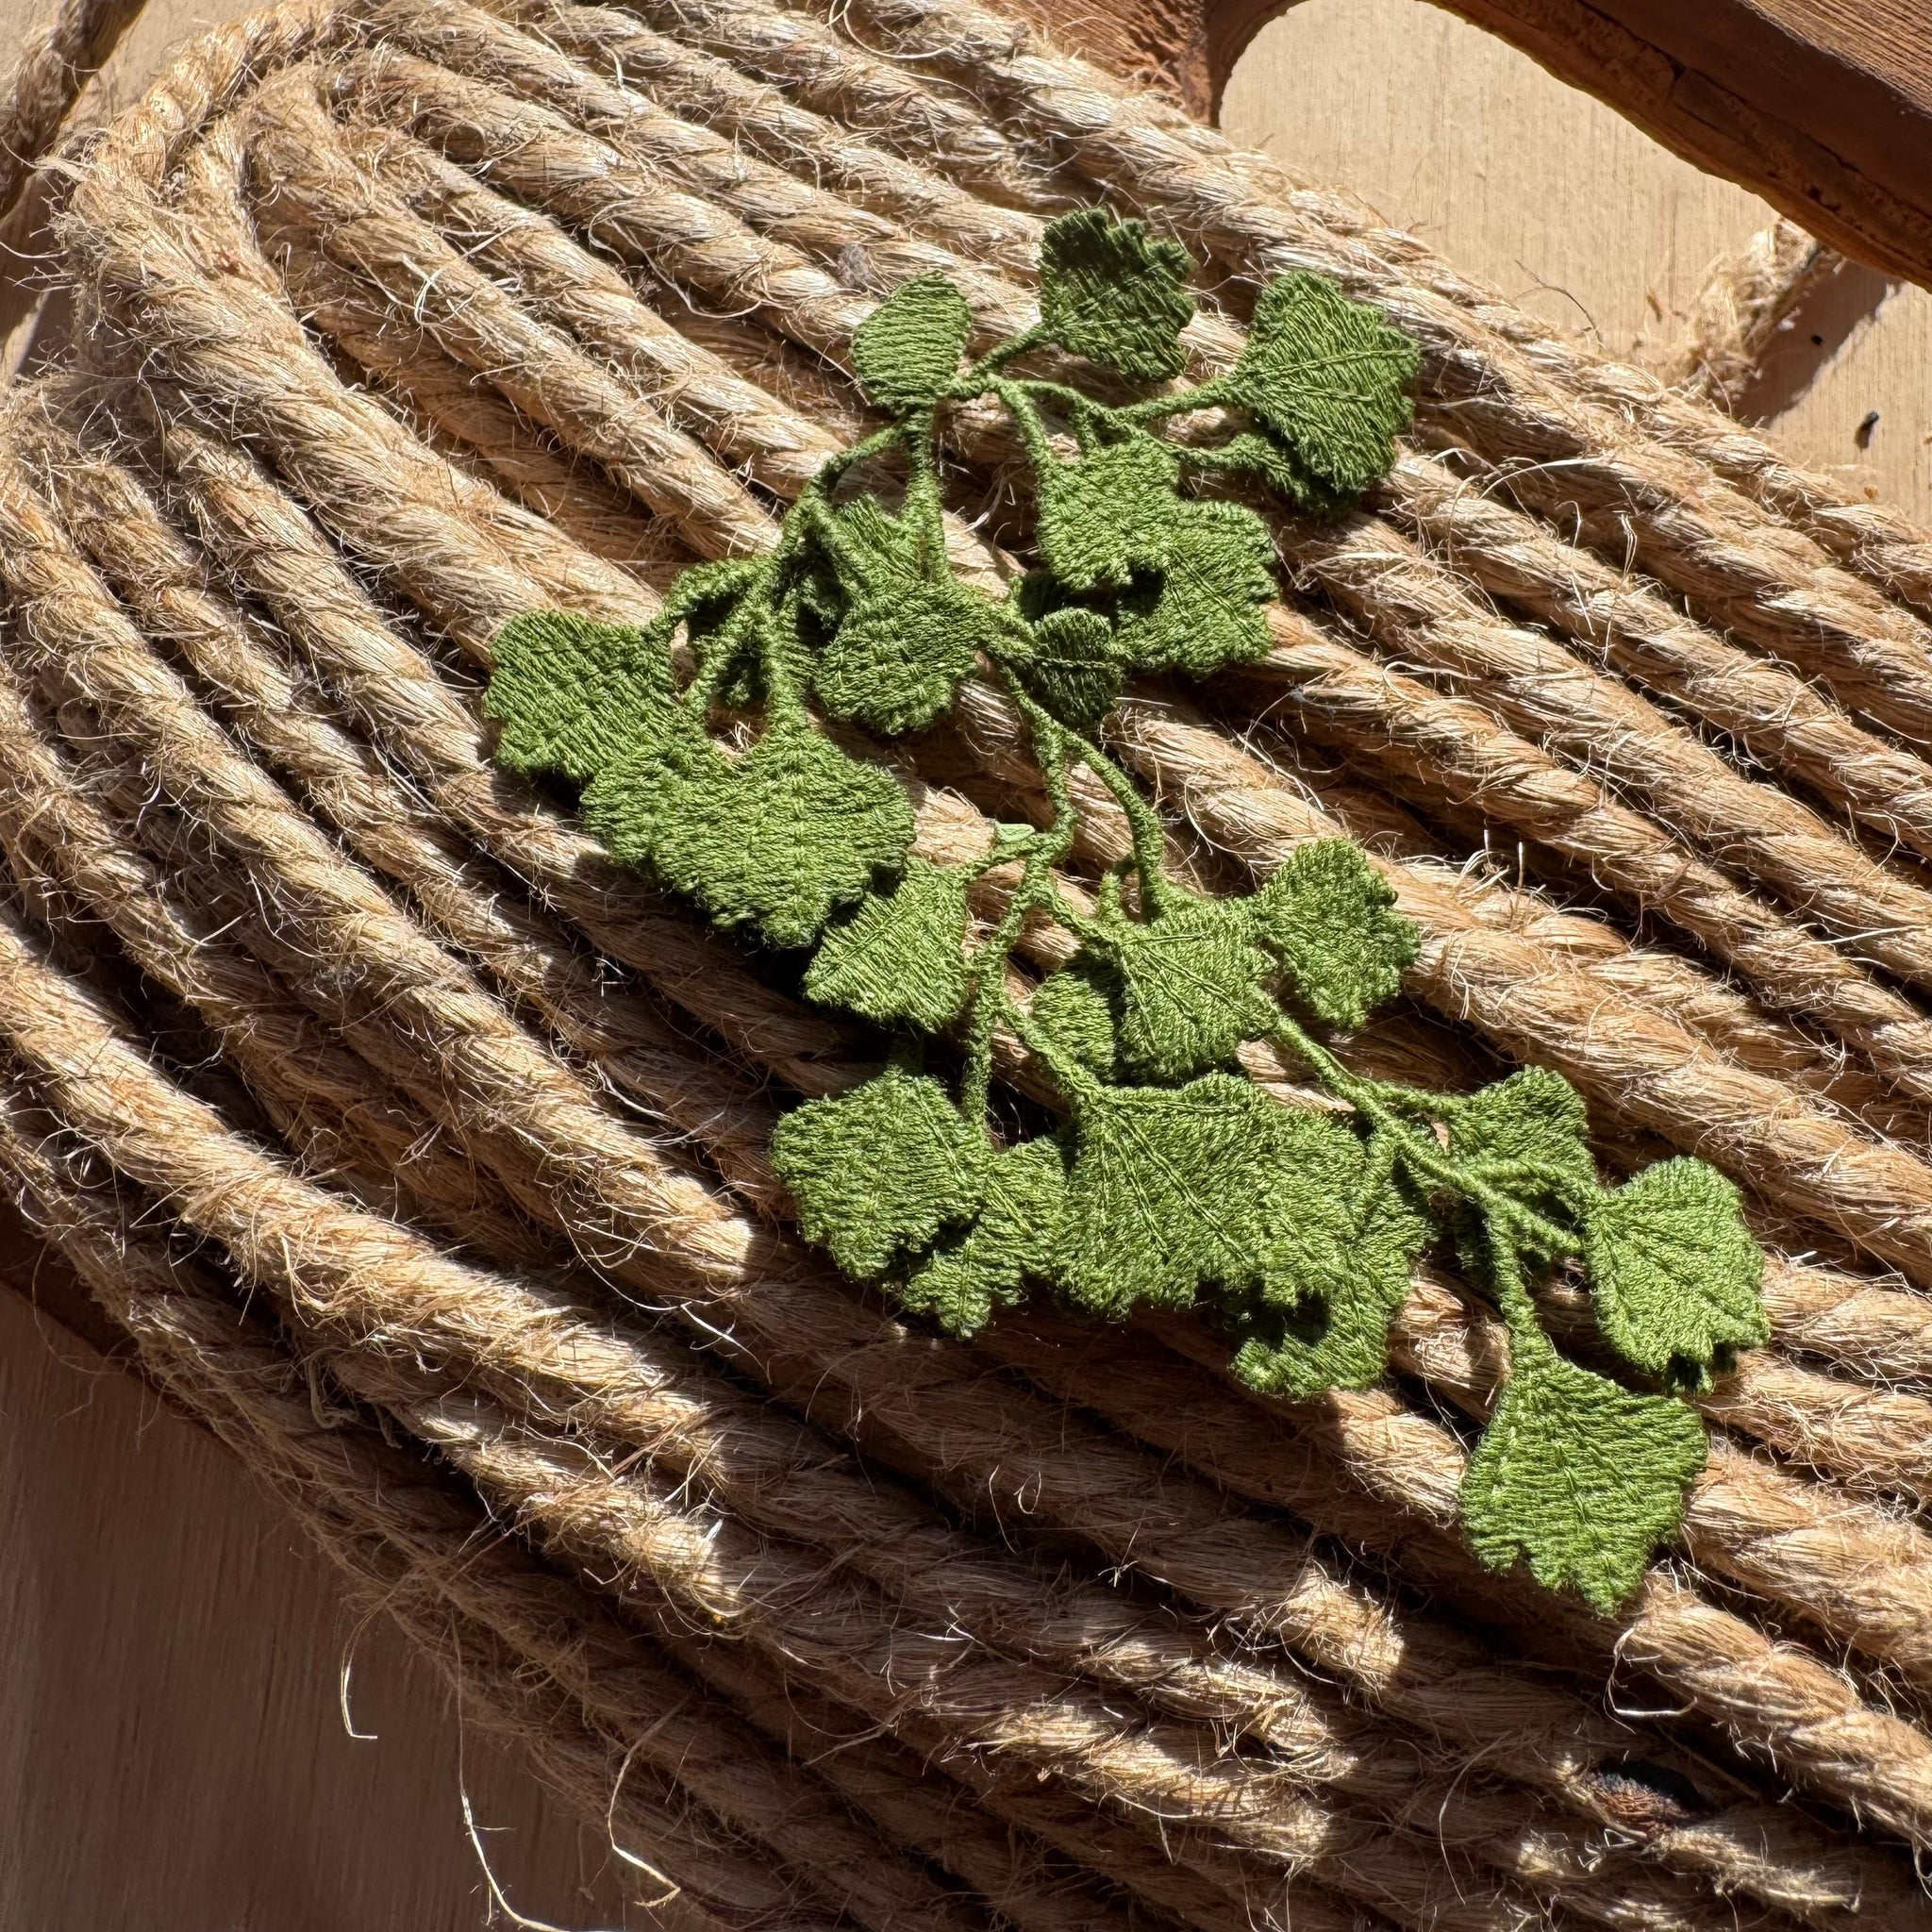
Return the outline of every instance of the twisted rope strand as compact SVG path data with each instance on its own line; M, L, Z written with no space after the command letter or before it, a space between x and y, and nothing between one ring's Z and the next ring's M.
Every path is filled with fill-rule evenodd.
M487 634L487 608L480 613L475 591L466 591L455 574L439 565L431 554L440 542L455 541L458 548L443 555L458 555L465 541L474 547L469 526L479 520L498 532L498 552L508 567L501 587L509 589L517 575L523 575L538 593L526 601L557 601L557 589L577 573L577 581L583 581L583 564L565 541L563 545L506 522L485 491L460 500L455 513L444 512L441 521L421 515L421 505L429 500L450 501L445 466L416 464L405 493L375 504L366 512L356 508L346 511L329 497L340 492L340 475L331 470L325 454L317 454L317 440L329 434L341 411L332 392L332 378L322 364L313 365L320 375L305 375L294 391L279 396L242 367L242 357L232 356L223 362L223 345L210 334L199 341L184 341L179 363L168 362L168 370L179 379L179 390L164 393L164 413L172 424L187 424L189 411L194 411L210 424L225 425L238 419L231 403L235 385L241 385L245 407L240 419L267 426L266 447L294 486L354 549L387 572L387 579L422 607L435 612L435 621L447 625L458 643L475 651ZM1750 1673L1768 1667L1773 1676L1756 1683L1761 1696L1773 1696L1767 1683L1776 1683L1777 1692L1796 1699L1785 1708L1805 1739L1805 1752L1824 1759L1833 1753L1843 1755L1843 1739L1832 1735L1833 1713L1817 1682L1805 1676L1803 1653L1791 1657L1767 1656L1758 1638L1758 1648L1737 1649L1737 1629L1729 1624L1713 1627L1692 1615L1665 1604L1653 1628L1647 1628L1643 1638L1682 1679L1696 1679L1700 1674L1722 1678L1722 1665L1713 1661L1731 1646L1732 1658L1747 1656L1754 1658ZM795 225L791 231L803 241L810 225L824 219L835 205L794 196L787 201L773 201L773 223ZM722 166L716 152L672 130L658 127L652 138L681 154L691 166ZM529 242L548 248L540 225L532 223L518 232L517 246L526 250L521 258L503 252L494 264L495 273L511 273L520 259L528 270L549 258L529 251ZM413 502L418 519L400 541L382 526L389 511L399 505L406 508ZM742 194L765 192L778 196L778 184L741 171L734 176ZM474 722L459 702L452 718L468 735L468 756L475 760L477 742ZM1737 1706L1724 1702L1726 1687L1719 1680L1701 1687L1711 1709L1735 1709ZM287 313L271 277L271 286L258 290L263 299L263 313L275 307ZM603 579L591 597L616 597L615 579ZM368 438L367 448L376 448L381 433L352 423L355 432ZM176 466L175 488L191 495L195 486ZM875 260L889 264L889 236L881 241ZM1184 770L1184 758L1177 766L1172 758L1166 771L1170 783ZM178 152L167 146L171 138L152 131L158 150ZM869 301L846 309L846 318L867 312ZM1075 1502L1070 1491L1058 1507L1072 1512ZM182 98L200 97L192 85L183 84ZM470 203L479 219L490 210L485 203ZM456 776L455 768L445 764L441 774L446 783ZM628 609L647 608L633 591ZM202 150L192 156L191 187L194 165L206 158ZM248 277L229 272L228 280L241 287ZM172 257L162 257L162 269L178 266ZM530 842L541 842L520 827L517 834ZM1690 1096L1683 1092L1686 1120L1690 1114ZM425 554L419 569L411 546ZM202 311L208 320L215 316L216 305ZM383 621L377 615L372 628L383 631ZM578 1215L572 1208L563 1218L574 1223ZM1472 896L1491 900L1494 894L1473 892ZM119 721L115 732L125 731L125 721ZM506 1147L501 1158L510 1162L510 1150ZM284 592L291 585L292 577L284 577ZM275 499L281 494L262 481ZM258 384L252 391L244 386L251 380ZM557 289L553 283L550 299L557 299ZM360 638L357 647L367 645L367 638ZM1545 1012L1541 1021L1547 1024L1551 1016ZM1519 960L1537 956L1518 954ZM1405 1424L1391 1424L1399 1432ZM794 133L805 131L794 124ZM1224 776L1224 767L1214 767ZM1091 1391L1081 1399L1091 1400ZM233 292L225 283L225 294ZM1786 1037L1774 1033L1772 1041ZM556 76L563 71L551 68ZM135 176L144 171L135 167Z

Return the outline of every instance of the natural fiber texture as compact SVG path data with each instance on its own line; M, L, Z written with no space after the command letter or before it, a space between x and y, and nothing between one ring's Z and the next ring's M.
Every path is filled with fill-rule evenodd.
M1782 217L1753 236L1740 250L1713 263L1681 335L1656 366L1660 378L1688 393L1707 398L1734 411L1790 313L1840 266L1841 258L1790 219Z
M92 324L78 369L10 402L0 454L0 842L22 902L0 935L0 1020L12 1059L7 1170L167 1378L349 1557L525 1729L578 1799L682 1887L667 1923L1304 1925L1909 1926L1932 1922L1898 1841L1932 1842L1924 1446L1932 1381L1932 1151L1924 1108L1924 540L1637 373L1592 363L1438 263L987 14L917 0L865 0L833 25L758 0L483 12L413 0L361 18L299 6L203 42L106 140L73 192L64 246ZM1697 1400L1719 1432L1674 1554L1615 1621L1479 1567L1460 1545L1454 1499L1507 1363L1495 1316L1442 1261L1419 1274L1391 1337L1396 1380L1303 1406L1238 1391L1224 1341L1189 1319L1112 1333L1041 1309L959 1342L888 1316L808 1258L763 1153L775 1113L874 1074L876 1042L611 864L573 816L497 770L478 695L497 630L539 608L642 625L683 561L763 546L824 455L869 425L851 342L893 288L951 275L986 340L1027 324L1040 224L1095 191L1242 276L1324 272L1424 344L1419 427L1372 514L1334 527L1277 521L1300 601L1272 609L1267 660L1188 695L1137 685L1112 735L1191 891L1247 892L1319 841L1355 831L1421 938L1400 1008L1338 1048L1373 1077L1474 1087L1527 1059L1573 1080L1620 1175L1674 1150L1724 1168L1768 1243L1773 1345ZM941 876L1049 805L1010 704L973 678L893 768L920 863ZM974 418L947 455L948 553L967 572L1033 516L996 424ZM1085 779L1070 904L1130 846L1120 805ZM231 1083L172 1062L145 1002L167 995L202 1025ZM1240 356L1241 280L1183 338L1199 376ZM1307 1068L1247 1049L1238 1064L1273 1095L1307 1105ZM1021 993L1069 956L1037 931L1013 961ZM1010 1040L993 1063L1003 1107L1039 1105ZM1541 1318L1569 1347L1580 1310L1559 1284ZM841 982L875 1003L882 977L858 946ZM464 1541L490 1510L505 1540L483 1568Z
M86 84L104 64L140 9L143 0L62 0L52 19L28 35L5 81L0 83L0 224L12 211L36 166L52 148Z

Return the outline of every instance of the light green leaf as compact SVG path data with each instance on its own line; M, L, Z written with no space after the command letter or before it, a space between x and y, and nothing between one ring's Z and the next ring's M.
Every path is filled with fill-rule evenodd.
M689 725L657 751L609 768L583 795L585 821L621 860L651 866L665 884L695 900L720 924L752 924L774 945L804 945L815 939L836 908L862 896L878 872L899 869L914 836L912 810L898 784L881 768L854 760L807 724L780 721L742 758L733 761Z
M1314 1016L1331 1025L1354 1029L1399 990L1401 974L1417 957L1420 937L1414 925L1392 911L1395 893L1356 845L1340 839L1314 841L1298 848L1251 901L1258 937L1279 956L1295 996Z
M1118 702L1124 665L1111 623L1099 612L1075 604L1050 610L1036 620L1026 647L1006 646L1006 657L1027 689L1058 721L1079 733L1090 733Z
M852 346L853 366L870 399L888 411L901 416L931 405L957 377L972 327L971 311L957 287L941 274L927 274L906 281L855 331Z
M1057 1139L1041 1138L999 1151L985 1166L983 1207L971 1227L940 1242L924 1264L898 1289L900 1300L910 1309L934 1316L949 1332L968 1337L982 1327L997 1307L1016 1304L1029 1280L1052 1281L1064 1224L1067 1180L1065 1158Z
M1188 286L1195 265L1180 243L1158 238L1139 220L1117 220L1098 207L1074 210L1049 223L1042 236L1040 259L1041 318L1050 336L1068 351L1111 367L1133 381L1160 381L1180 374L1186 359L1179 337L1195 309Z
M1532 1066L1483 1089L1457 1108L1450 1118L1450 1152L1474 1178L1488 1183L1565 1230L1578 1231L1561 1243L1511 1230L1524 1255L1545 1263L1578 1248L1585 1220L1600 1191L1589 1139L1589 1121L1584 1102L1566 1079L1548 1070Z
M1229 1060L1242 1040L1268 1031L1277 1015L1274 1004L1261 989L1274 971L1270 958L1256 941L1247 904L1241 901L1184 900L1148 922L1114 917L1092 943L1109 969L1117 990L1119 1065L1129 1078L1152 1081L1179 1080Z
M658 741L675 704L667 637L640 629L601 624L564 612L538 611L515 618L498 633L493 644L494 670L483 702L484 714L502 726L495 758L510 770L532 775L558 775L583 785L626 753Z
M1003 636L998 605L983 593L950 577L912 582L889 594L867 594L853 606L822 653L814 672L814 687L829 712L891 738L924 728L950 706L958 682L974 671L977 651L999 643Z
M1180 501L1174 491L1179 473L1177 460L1163 442L1139 433L1125 441L1097 449L1075 461L1051 463L1041 476L1037 537L1041 554L1056 577L1073 591L1124 587L1137 572L1164 570L1171 556Z
M1116 1072L1116 1022L1110 994L1095 980L1091 958L1078 958L1068 967L1046 976L1034 995L1027 1014L1054 1048L1078 1064L1110 1080Z
M828 928L804 981L806 993L822 1004L842 1007L882 1024L906 1021L933 1032L943 1031L957 1017L968 994L970 979L963 951L968 930L967 896L973 876L969 868L939 868L913 855L894 889L888 894L868 894L849 917Z
M1141 1304L1185 1308L1210 1283L1235 1293L1256 1283L1277 1241L1283 1211L1281 1155L1288 1111L1245 1079L1217 1072L1178 1089L1094 1087L1077 1098L1062 1260L1063 1287L1074 1301L1097 1314L1119 1318Z
M1420 366L1419 351L1408 338L1387 324L1374 307L1351 302L1332 280L1298 271L1278 276L1262 291L1246 343L1227 386L1236 400L1291 447L1295 458L1321 485L1351 500L1387 472L1394 458L1394 437L1410 422L1410 391Z
M1684 1491L1705 1465L1707 1448L1704 1427L1693 1412L1674 1398L1637 1395L1557 1356L1547 1347L1521 1350L1498 1407L1466 1471L1460 1493L1466 1537L1482 1561L1499 1571L1524 1557L1537 1580L1548 1589L1574 1587L1600 1612L1612 1615L1637 1589L1654 1548L1673 1538L1681 1523Z
M1274 548L1267 527L1253 510L1228 501L1180 502L1168 563L1155 581L1136 585L1124 600L1117 648L1137 668L1206 676L1230 663L1253 661L1266 655L1272 641L1264 608L1275 598Z
M1646 1169L1623 1187L1597 1196L1588 1218L1586 1249L1597 1322L1604 1338L1636 1367L1660 1380L1668 1378L1707 1389L1712 1361L1723 1352L1763 1344L1771 1329L1761 1300L1763 1256L1743 1220L1739 1191L1726 1177L1700 1160L1674 1158Z
M773 1135L773 1165L798 1203L800 1227L807 1239L826 1248L842 1272L859 1280L874 1277L930 1244L942 1230L970 1222L979 1208L991 1151L979 1130L966 1122L937 1080L893 1067L844 1095L809 1102L782 1118Z
M1269 1391L1305 1398L1328 1388L1366 1388L1387 1369L1389 1325L1409 1296L1411 1261L1428 1242L1433 1230L1386 1160L1343 1122L1288 1109L1296 1127L1290 1148L1291 1213L1287 1216L1260 1289L1243 1307L1250 1335L1232 1363L1240 1377Z

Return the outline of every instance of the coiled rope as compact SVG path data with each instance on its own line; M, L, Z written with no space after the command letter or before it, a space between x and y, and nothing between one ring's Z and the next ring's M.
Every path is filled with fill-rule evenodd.
M1932 877L1928 542L1638 372L1593 363L1422 252L986 12L936 0L858 0L831 20L761 0L643 0L613 8L396 0L264 13L198 42L87 159L61 236L88 325L73 366L9 397L0 433L0 839L15 891L0 929L0 1029L9 1059L0 1165L165 1385L213 1423L311 1524L641 1860L666 1923L1432 1927L1932 1924L1905 1851L1932 1840L1932 1541L1916 1514L1932 1476ZM1717 1436L1676 1550L1616 1623L1478 1569L1453 1531L1464 1435L1497 1387L1499 1326L1457 1280L1420 1278L1396 1332L1397 1383L1295 1407L1237 1391L1212 1337L1174 1321L1100 1334L1041 1312L945 1343L891 1319L803 1252L763 1152L776 1108L864 1076L867 1044L778 988L491 765L475 702L494 630L539 605L634 621L688 559L752 549L865 408L843 371L852 330L907 275L942 269L1001 327L1023 321L1040 216L1099 191L1178 234L1226 278L1189 341L1204 371L1228 360L1259 278L1311 266L1385 307L1428 354L1416 438L1365 516L1282 533L1297 572L1265 663L1224 687L1134 692L1116 747L1168 811L1176 857L1205 883L1268 873L1301 842L1344 830L1371 847L1424 939L1401 1010L1351 1043L1357 1063L1444 1081L1495 1059L1556 1065L1591 1097L1612 1167L1662 1141L1726 1168L1771 1241L1774 1345L1705 1399ZM949 727L900 767L929 858L966 857L1040 801L1005 702L970 685ZM1002 446L969 419L957 458L984 507L999 505ZM1094 803L1090 865L1126 833ZM1248 1071L1294 1101L1293 1072L1257 1057Z

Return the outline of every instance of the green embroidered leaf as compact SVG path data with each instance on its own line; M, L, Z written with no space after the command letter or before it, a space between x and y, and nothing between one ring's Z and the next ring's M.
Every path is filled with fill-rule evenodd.
M1049 335L1070 352L1111 367L1133 381L1161 381L1180 374L1186 359L1179 337L1196 308L1189 285L1195 265L1179 242L1157 239L1140 220L1116 221L1104 208L1086 208L1057 217L1043 231L1040 259L1041 317Z
M1324 487L1352 500L1388 471L1394 456L1394 438L1411 420L1409 391L1419 368L1419 351L1407 336L1388 325L1374 307L1351 302L1333 281L1299 271L1278 276L1262 291L1245 346L1227 386L1236 400L1291 446L1298 462Z
M956 378L972 328L971 311L958 288L942 275L927 274L905 282L855 332L852 344L853 366L870 399L891 413L903 415L931 405Z
M1274 1003L1261 989L1274 973L1270 957L1256 943L1247 903L1199 900L1181 904L1144 923L1116 917L1094 942L1117 987L1119 1064L1128 1077L1149 1081L1180 1080L1226 1062L1243 1039L1268 1031L1276 1016Z
M1280 958L1296 998L1317 1018L1333 1026L1355 1028L1399 990L1401 974L1418 956L1419 935L1412 924L1391 911L1396 894L1359 850L1346 840L1324 840L1298 848L1252 900L1257 935Z
M925 727L950 706L957 685L974 669L976 652L999 643L1003 636L998 605L970 586L947 578L914 582L891 594L868 594L852 608L823 652L814 673L815 689L830 713L894 738Z
M1466 1537L1480 1558L1498 1571L1525 1557L1536 1579L1550 1590L1572 1585L1600 1612L1612 1615L1637 1589L1652 1551L1674 1536L1681 1523L1684 1490L1704 1466L1707 1453L1704 1426L1688 1406L1673 1398L1637 1395L1557 1356L1546 1347L1522 1351L1492 1419L1469 1463L1460 1492Z
M1427 1244L1433 1229L1382 1152L1341 1122L1310 1113L1291 1113L1292 1213L1286 1219L1260 1289L1242 1307L1250 1336L1235 1356L1234 1372L1255 1387L1302 1399L1330 1388L1363 1388L1380 1378L1387 1367L1389 1325L1408 1297L1412 1258Z
M1046 1036L1050 1045L1078 1064L1110 1080L1115 1075L1117 1056L1115 1017L1111 999L1093 975L1094 960L1078 957L1072 965L1044 978L1027 1009L1030 1020Z
M1240 431L1219 446L1190 448L1186 459L1199 467L1251 475L1258 479L1272 495L1292 504L1314 516L1332 519L1352 507L1357 496L1341 491L1312 473L1287 444L1263 428Z
M681 573L666 599L658 622L686 623L693 639L701 638L721 625L742 599L765 575L768 567L765 559L724 558L691 565Z
M652 866L665 884L695 900L721 924L755 924L774 945L803 945L816 938L836 907L862 896L877 873L900 867L914 836L912 811L899 785L882 768L854 760L808 724L781 720L742 758L734 761L689 725L664 748L609 768L583 795L585 821L621 860Z
M1052 464L1041 477L1037 538L1041 556L1062 584L1074 591L1125 586L1137 572L1164 570L1169 560L1181 503L1175 492L1179 462L1166 445L1151 436L1137 434L1124 441L1096 450L1076 461Z
M1584 1101L1565 1078L1548 1070L1532 1066L1479 1091L1457 1108L1450 1120L1450 1151L1474 1178L1489 1183L1565 1230L1581 1228L1599 1191ZM1581 1236L1562 1241L1530 1237L1518 1228L1511 1234L1524 1254L1545 1264L1575 1250Z
M1016 1304L1029 1280L1052 1281L1064 1223L1067 1179L1064 1156L1056 1138L1041 1138L999 1151L985 1164L983 1207L971 1227L941 1241L926 1261L898 1289L900 1299L908 1309L932 1315L950 1332L968 1337L982 1327L997 1307Z
M502 726L495 756L508 769L529 775L558 775L583 785L630 750L656 741L675 704L669 652L662 637L640 629L601 624L564 612L540 611L518 617L503 627L493 641L494 669L483 701L483 713Z
M1178 1089L1097 1087L1082 1094L1076 1104L1061 1273L1066 1293L1093 1313L1121 1318L1141 1303L1185 1308L1208 1283L1237 1291L1257 1281L1277 1239L1283 1208L1280 1155L1288 1112L1244 1078L1216 1072Z
M1253 661L1266 655L1272 642L1264 608L1275 597L1274 547L1264 522L1249 508L1227 501L1179 502L1168 564L1157 580L1134 587L1125 599L1117 649L1135 666L1157 672L1178 671L1204 677L1230 663Z
M913 855L890 894L868 894L850 916L828 929L803 983L809 997L823 1004L843 1007L883 1024L905 1021L937 1033L951 1025L965 1002L971 982L963 952L968 930L967 897L973 875L968 868L939 868Z
M773 1165L798 1203L800 1227L808 1240L826 1247L842 1272L862 1280L882 1274L899 1259L925 1248L942 1230L970 1221L979 1208L991 1151L980 1132L963 1119L937 1080L894 1067L844 1095L809 1102L782 1118L773 1136Z
M1030 692L1060 722L1079 732L1090 733L1117 703L1123 679L1123 664L1113 627L1103 614L1082 606L1067 606L1045 612L1033 624L1030 642L1025 648L1007 647L1007 658Z
M1728 1179L1700 1160L1674 1158L1646 1169L1624 1186L1597 1196L1588 1218L1586 1248L1597 1321L1604 1338L1636 1367L1655 1377L1707 1388L1711 1364L1724 1352L1764 1343L1771 1329L1760 1297L1764 1257L1743 1221L1738 1191Z

